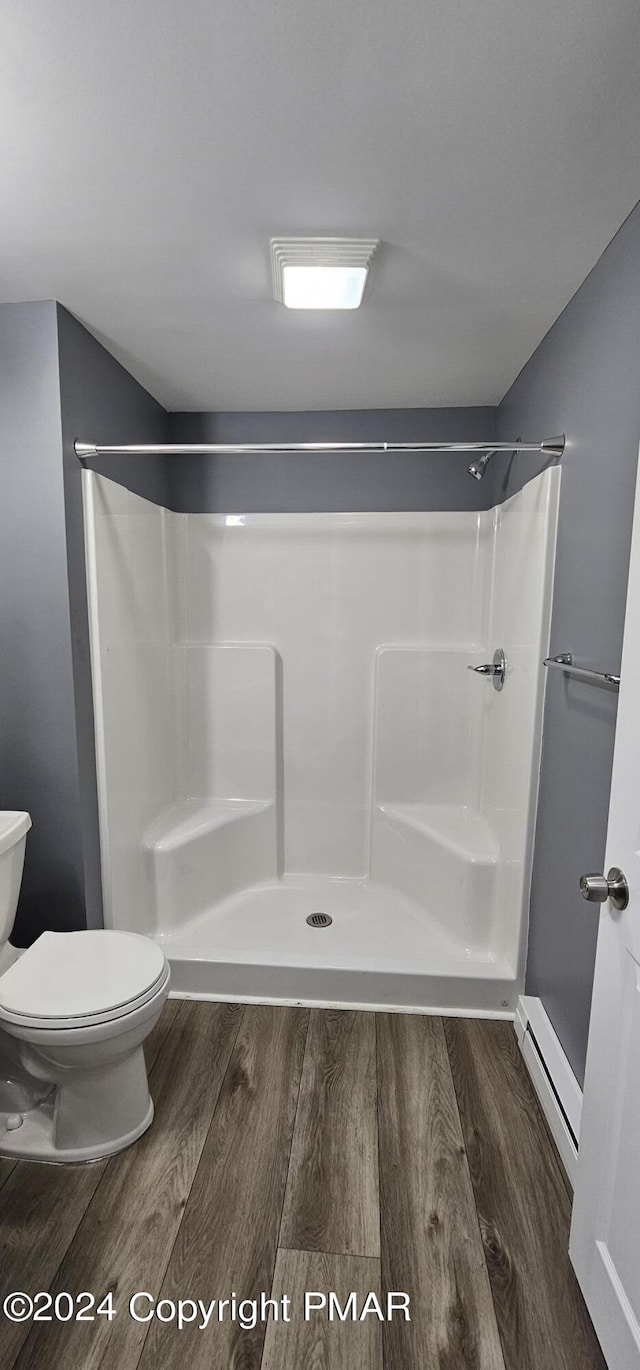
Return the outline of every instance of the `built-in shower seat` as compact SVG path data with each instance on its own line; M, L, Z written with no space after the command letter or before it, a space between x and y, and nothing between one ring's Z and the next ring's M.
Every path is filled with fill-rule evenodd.
M372 835L372 878L397 888L441 918L449 935L471 950L486 946L494 901L500 852L497 838L482 815L468 806L385 802L375 805Z
M499 845L495 835L482 815L468 806L440 805L413 802L401 803L381 803L380 810L389 817L409 826L424 837L440 845L453 856L471 864L492 867L496 865L499 855Z
M211 797L181 799L164 810L146 831L143 842L145 876L151 887L157 913L158 932L174 926L177 913L187 917L197 915L241 888L277 876L276 801Z

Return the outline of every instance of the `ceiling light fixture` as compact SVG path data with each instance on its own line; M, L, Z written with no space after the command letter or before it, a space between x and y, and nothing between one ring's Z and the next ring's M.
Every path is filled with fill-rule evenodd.
M320 238L282 238L271 240L271 256L274 298L290 309L357 309L362 301L370 263L379 243L377 239Z

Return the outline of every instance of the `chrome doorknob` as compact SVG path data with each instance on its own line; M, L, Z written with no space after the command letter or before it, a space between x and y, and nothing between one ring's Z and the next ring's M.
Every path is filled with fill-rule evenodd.
M622 871L616 867L612 867L606 877L599 873L593 873L585 874L580 877L580 891L584 899L590 902L603 903L609 899L614 907L621 911L627 907L629 900L629 890L626 878Z

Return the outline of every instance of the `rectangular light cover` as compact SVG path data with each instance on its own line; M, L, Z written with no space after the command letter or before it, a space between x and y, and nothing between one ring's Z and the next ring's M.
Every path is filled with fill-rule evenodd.
M271 258L274 298L290 309L356 309L361 304L368 276L370 262L378 246L378 239L316 238L282 238L271 240Z
M368 272L367 267L335 266L295 266L285 265L283 269L283 303L290 309L356 309L361 303Z

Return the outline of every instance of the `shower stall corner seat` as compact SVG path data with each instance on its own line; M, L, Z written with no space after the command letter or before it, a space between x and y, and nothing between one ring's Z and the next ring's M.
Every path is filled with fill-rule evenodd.
M498 840L484 817L468 806L405 802L385 802L375 805L372 834L372 878L394 888L418 904L439 912L451 939L464 947L468 953L482 955L491 944L491 918L495 903L499 853Z
M277 876L277 837L276 804L273 799L183 798L165 809L147 830L143 839L144 862L153 900L157 931L161 933L174 929L178 909L190 919L223 901L239 889Z

